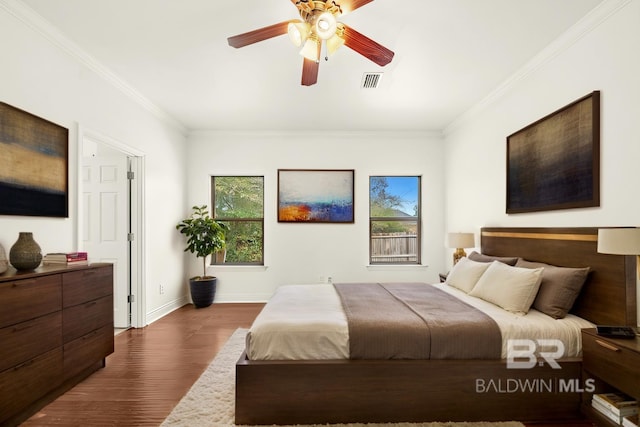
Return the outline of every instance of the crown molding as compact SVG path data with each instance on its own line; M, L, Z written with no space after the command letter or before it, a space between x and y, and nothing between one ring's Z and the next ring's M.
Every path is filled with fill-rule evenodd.
M55 46L95 73L159 119L176 129L185 136L188 132L186 127L180 122L163 110L117 75L86 52L64 35L53 25L20 0L0 0L0 8L5 10L27 26L41 35Z
M188 139L207 138L231 138L236 137L268 139L266 138L298 137L302 140L308 139L313 137L334 138L345 138L370 140L381 139L391 139L395 140L404 139L443 139L443 135L441 131L397 131L387 130L383 131L319 130L314 131L288 130L227 130L203 129L189 131Z
M633 0L604 0L584 17L530 60L526 64L479 102L451 122L442 132L446 137L482 113L514 87L527 78L543 65L549 62L558 55L569 48L632 1Z

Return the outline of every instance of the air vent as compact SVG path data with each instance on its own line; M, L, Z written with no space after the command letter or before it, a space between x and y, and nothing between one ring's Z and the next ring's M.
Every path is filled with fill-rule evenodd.
M361 87L365 89L374 89L378 87L380 83L382 76L383 73L365 73L363 76L362 83Z

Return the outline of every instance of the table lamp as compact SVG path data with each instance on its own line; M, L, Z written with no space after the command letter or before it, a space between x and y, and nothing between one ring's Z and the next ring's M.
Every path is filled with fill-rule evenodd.
M467 255L464 250L464 248L470 248L475 246L475 237L473 233L448 233L448 248L455 248L456 250L453 255L453 261L454 265L463 257Z
M636 266L639 279L640 277L640 228L604 228L598 230L598 237L597 250L599 253L623 255L637 255L637 259Z

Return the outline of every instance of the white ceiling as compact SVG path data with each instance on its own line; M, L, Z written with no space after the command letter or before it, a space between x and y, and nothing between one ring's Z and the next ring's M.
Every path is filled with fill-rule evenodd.
M302 58L285 35L239 49L228 46L226 37L298 17L296 7L288 0L21 0L82 50L157 107L190 130L259 130L412 131L441 130L494 91L551 43L597 6L601 0L376 0L339 19L395 52L393 62L381 68L345 46L327 61L321 61L317 85L309 87L300 86ZM363 73L380 71L385 73L378 89L360 89Z

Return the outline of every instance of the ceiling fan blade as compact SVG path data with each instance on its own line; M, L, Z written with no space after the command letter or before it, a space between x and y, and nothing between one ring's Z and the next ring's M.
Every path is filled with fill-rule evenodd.
M229 45L235 48L239 48L274 37L286 34L288 31L288 24L293 21L286 21L241 34L230 37L227 39Z
M341 7L342 11L342 15L349 13L373 1L374 0L334 0Z
M342 24L344 28L344 33L343 37L345 41L345 46L346 46L359 53L380 66L384 66L391 62L395 53L376 42L353 29L344 24Z
M319 67L319 62L305 58L304 58L302 74L302 79L301 84L306 86L310 86L317 83Z

